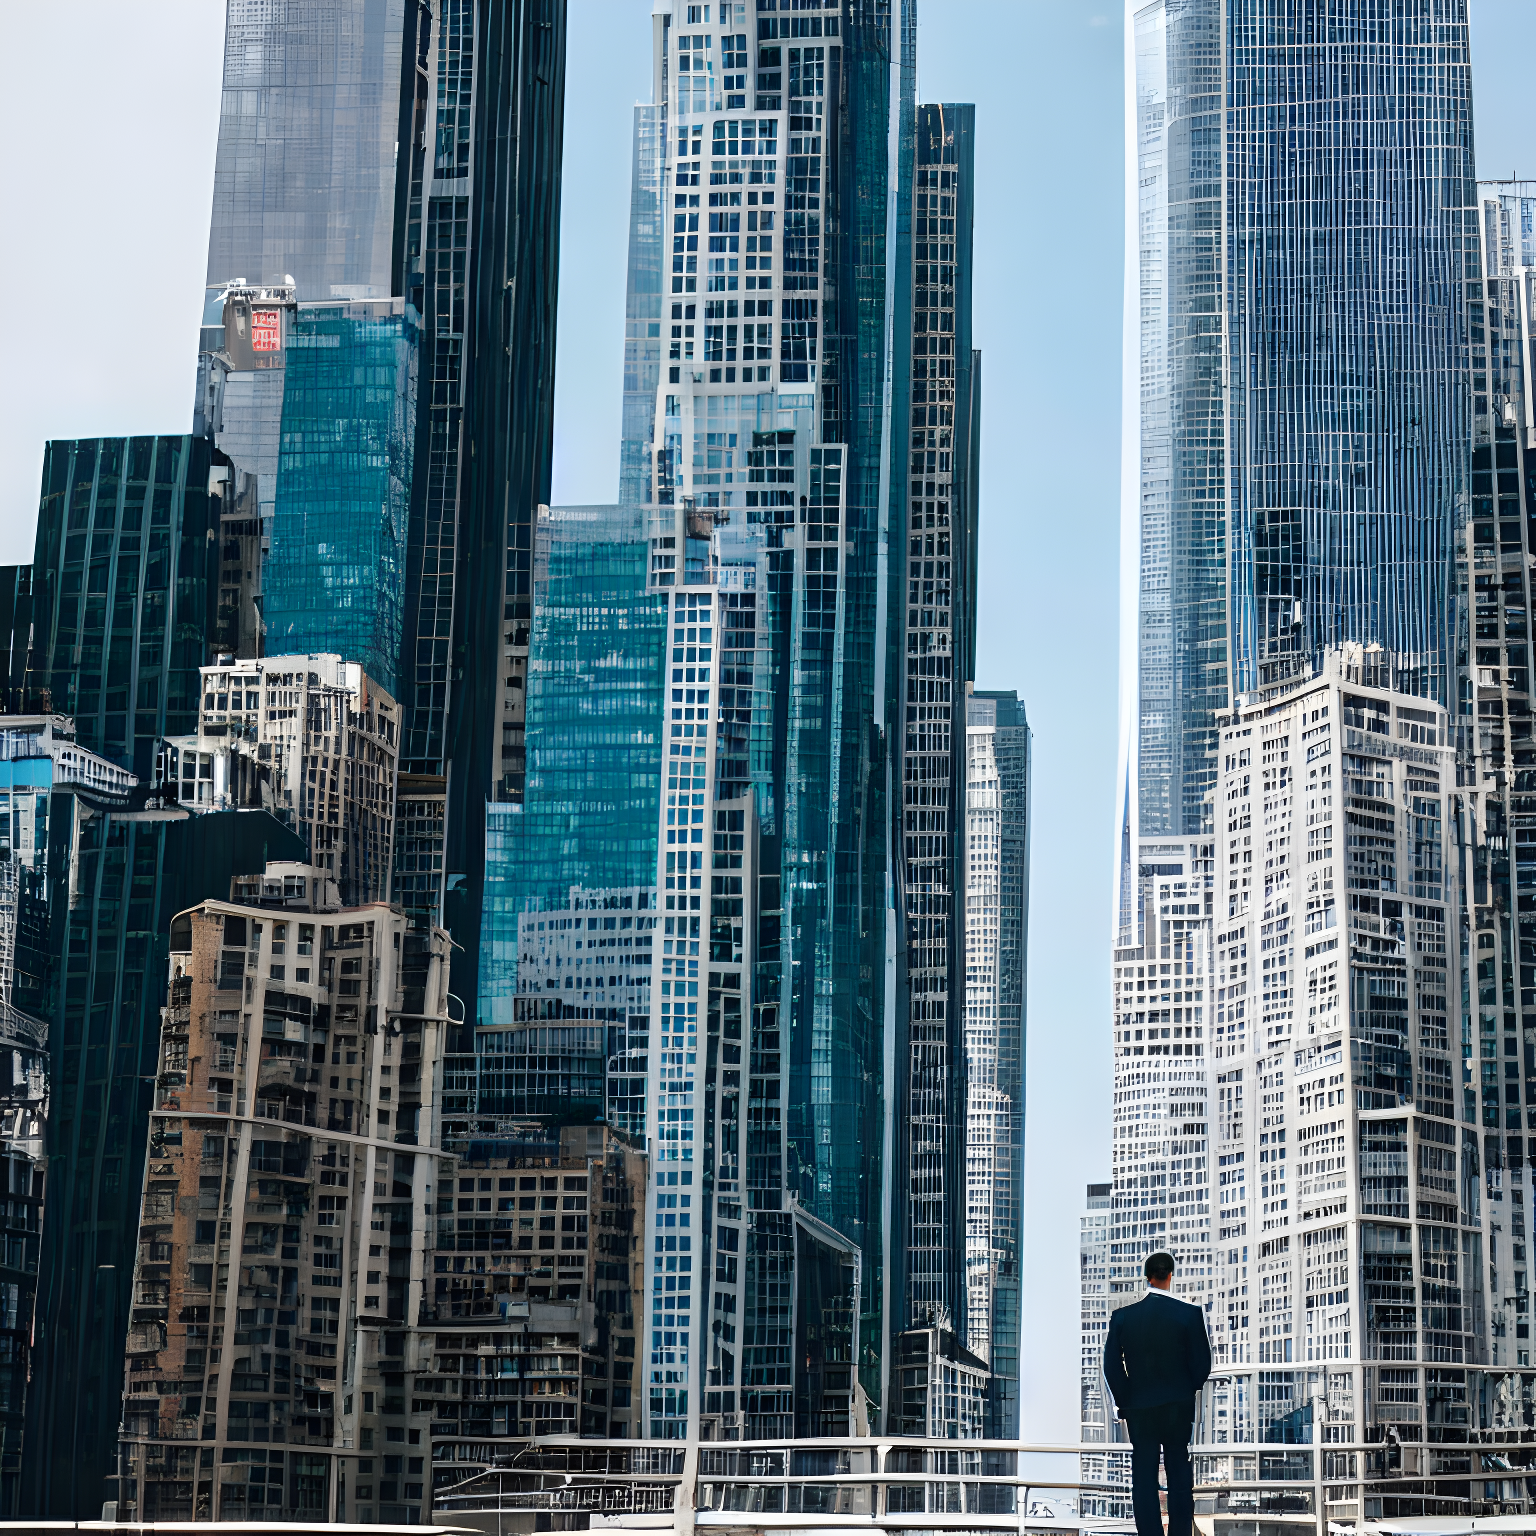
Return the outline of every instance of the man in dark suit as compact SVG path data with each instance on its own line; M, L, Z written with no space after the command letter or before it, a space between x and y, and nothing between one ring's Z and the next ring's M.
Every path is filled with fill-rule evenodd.
M1169 1252L1151 1253L1143 1266L1150 1290L1141 1301L1111 1313L1103 1361L1105 1379L1132 1440L1133 1504L1138 1536L1163 1536L1158 1493L1158 1463L1161 1456L1167 1479L1168 1536L1192 1536L1193 1484L1189 1447L1197 1394L1210 1374L1211 1358L1203 1311L1170 1295L1175 1260Z

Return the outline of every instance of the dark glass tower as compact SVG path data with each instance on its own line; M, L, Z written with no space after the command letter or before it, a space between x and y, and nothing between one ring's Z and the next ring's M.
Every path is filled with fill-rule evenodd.
M80 806L81 814L51 814L49 854L55 897L46 916L48 967L37 1010L47 1024L51 1082L50 1149L21 1500L25 1511L54 1518L96 1517L111 1492L135 1244L133 1193L142 1184L171 916L197 898L227 894L231 876L262 867L266 857L302 858L299 841L263 812L178 820L153 810ZM191 436L58 442L47 445L33 572L33 641L24 703L74 716L79 744L151 781L158 738L196 729L202 666L213 624L220 499L210 494L211 446Z
M453 768L447 787L444 920L465 946L455 950L452 989L474 1017L488 804L521 804L525 778L525 687L531 615L533 538L539 505L548 503L553 443L554 360L566 32L562 0L521 0L509 5L478 4L475 11L474 106L468 219L470 250L464 299L464 433L452 633L452 695L446 741Z
M898 691L892 689L893 745L899 743L899 779L892 776L896 886L906 964L897 966L896 1052L903 1093L894 1133L905 1192L894 1214L901 1279L901 1326L938 1326L965 1340L966 1125L964 900L965 684L973 676L975 639L974 558L977 523L976 473L979 433L980 358L970 343L974 175L974 108L968 105L918 105L910 184L911 298L898 307L911 342L902 350L911 381L896 420L904 416L902 578L892 572ZM912 1432L928 1432L926 1408Z
M433 73L435 115L421 169L417 202L424 210L407 290L421 316L421 353L410 521L405 553L405 608L398 691L404 711L401 772L421 777L422 807L435 803L441 821L443 777L447 713L452 689L450 654L459 509L462 489L460 466L464 409L466 306L469 261L475 54L475 8L471 0L447 0L440 8L426 67ZM435 904L441 905L442 868L439 845Z

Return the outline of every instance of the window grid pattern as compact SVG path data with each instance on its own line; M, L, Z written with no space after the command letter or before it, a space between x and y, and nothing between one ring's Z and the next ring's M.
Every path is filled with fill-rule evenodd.
M412 470L412 432L416 400L417 330L415 314L402 300L299 307L289 338L276 503L264 584L268 655L335 652L357 663L389 693L395 694L402 629L403 556Z

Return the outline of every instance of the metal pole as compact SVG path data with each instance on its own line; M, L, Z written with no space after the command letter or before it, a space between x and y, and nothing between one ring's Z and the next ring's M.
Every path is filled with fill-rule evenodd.
M1326 1389L1326 1369L1319 1373L1319 1381L1312 1386L1310 1395L1312 1404L1312 1449L1314 1460L1314 1473L1313 1482L1315 1505L1315 1516L1319 1536L1327 1536L1324 1500L1323 1465L1323 1442L1322 1429L1327 1420L1328 1408Z

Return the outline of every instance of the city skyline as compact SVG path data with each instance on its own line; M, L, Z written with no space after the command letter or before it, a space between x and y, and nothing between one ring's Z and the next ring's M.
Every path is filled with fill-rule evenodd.
M50 440L33 563L12 569L8 759L40 795L28 864L0 891L0 984L23 1000L9 1027L47 1052L24 1088L42 1107L43 1161L31 1130L7 1168L29 1236L5 1246L18 1279L9 1350L29 1366L0 1467L16 1510L226 1519L248 1509L413 1524L515 1442L569 1433L617 1444L604 1471L678 1467L628 1443L790 1440L877 1432L965 1440L1016 1434L1031 736L1018 694L990 693L997 769L972 774L982 354L973 342L974 107L917 102L915 12L841 0L667 5L652 11L653 104L633 117L625 502L578 515L550 505L566 34L562 0L246 9L231 0L191 436ZM603 883L550 886L553 866L585 852ZM637 815L622 838L592 797L616 792ZM100 1206L138 1187L137 1230ZM83 787L53 773L85 750L92 758Z
M1012 676L1000 677L995 670L989 674L987 669L990 664L995 668L996 663L989 663L987 659L987 646L982 646L982 659L979 669L982 674L982 679L998 686L1009 687L1017 687L1022 697L1026 697L1031 705L1032 719L1038 718L1035 712L1037 708L1035 693L1021 680ZM1092 1035L1098 1028L1098 1022L1102 1015L1102 1009L1084 1009L1086 1016L1083 1023L1083 1034ZM556 488L553 494L557 502L562 500L572 502L583 499L597 500L601 497L561 497L560 490L561 461L557 446L556 471ZM1097 912L1088 912L1084 918L1083 926L1094 936L1102 931L1099 926L1101 915ZM160 430L174 431L182 424L180 414L160 424ZM962 85L950 91L949 95L970 99L971 95ZM1118 18L1111 16L1107 30L1113 34L1118 28ZM626 203L627 208L628 178L627 160L623 173ZM1100 1171L1098 1167L1089 1167L1085 1170L1089 1176L1096 1176ZM613 452L615 465L617 461L617 432L613 434L615 445ZM1031 1217L1031 1237L1037 1241L1034 1218ZM925 40L928 31L937 30L934 25L925 21ZM560 424L557 418L556 429L557 445L560 440ZM50 435L57 437L63 436L65 432L61 429L53 431ZM983 601L982 610L984 614L988 607L996 607L995 603L989 604ZM1061 1240L1065 1246L1070 1247L1069 1236L1063 1235ZM1086 30L1090 30L1088 18L1082 18L1082 24ZM989 372L989 390L993 387L992 380L997 375ZM1107 851L1102 861L1107 869L1109 862L1109 856ZM1040 1025L1040 1013L1036 1011L1037 1029ZM614 350L615 342L604 343L609 346L610 351ZM1107 874L1101 887L1107 891ZM1107 910L1107 901L1100 904L1103 910ZM1060 1228L1063 1234L1068 1233L1069 1228ZM1107 833L1104 839L1107 848L1108 840ZM1109 818L1105 815L1105 825L1107 826ZM1474 45L1477 39L1474 33ZM1058 1229L1052 1228L1052 1234ZM617 412L617 405L612 408ZM559 408L557 404L557 417ZM1096 938L1092 942L1098 942Z

